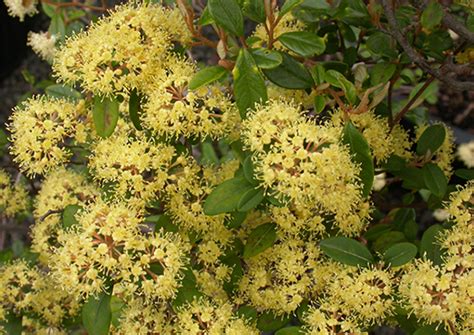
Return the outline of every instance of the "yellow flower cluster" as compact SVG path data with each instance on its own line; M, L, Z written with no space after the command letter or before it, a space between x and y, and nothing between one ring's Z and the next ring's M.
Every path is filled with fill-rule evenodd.
M474 280L474 217L472 207L474 200L474 186L471 181L466 187L452 194L447 209L454 224L452 228L442 234L439 242L444 253L444 263L440 266L433 265L429 260L419 260L408 268L400 281L399 290L407 308L413 312L418 319L422 319L431 324L444 323L452 333L471 334L474 330L474 312L473 308L474 292L472 284Z
M99 198L99 190L88 182L85 176L76 172L63 168L59 168L46 176L41 185L41 189L35 199L34 206L34 210L35 224L31 229L30 235L32 240L31 247L33 251L39 253L41 261L47 263L53 247L56 246L56 242L58 231L63 229L60 224L61 220L61 213L67 205L77 205L82 207L95 201Z
M0 213L6 217L13 217L17 214L22 212L28 209L29 205L29 198L28 193L25 186L22 182L17 182L13 183L11 179L9 174L4 170L0 168Z
M319 250L315 241L311 241L306 243L301 240L293 239L288 239L247 260L246 263L248 269L239 283L239 291L245 301L249 301L251 305L261 311L271 310L278 315L294 312L305 298L309 298L310 294L314 293L315 283L320 277L318 272Z
M196 138L209 136L213 138L223 137L231 132L240 118L237 110L227 94L217 84L190 91L187 87L190 80L196 72L194 64L188 61L173 56L168 59L166 66L161 69L162 73L157 76L154 84L147 89L148 101L144 107L143 125L157 135L169 138L176 138L183 136L188 138L192 137Z
M41 175L50 171L55 168L68 162L72 154L66 147L67 142L78 136L82 139L83 128L79 125L86 112L84 100L76 104L63 99L55 99L42 96L36 96L28 100L14 110L9 126L12 144L10 152L14 157L14 161L18 163L21 170L30 176Z
M364 333L364 330L375 324L380 324L393 313L395 305L392 296L394 292L393 281L393 274L387 270L371 269L360 269L333 264L333 273L325 287L323 293L315 305L311 307L305 315L308 333L315 334Z
M159 5L144 5L127 4L116 8L112 15L101 19L86 31L78 34L67 40L56 56L53 65L53 69L57 77L64 82L70 84L79 83L83 88L96 94L107 95L129 90L133 88L144 89L157 78L157 70L162 68L171 49L173 41L187 42L190 37L180 13L177 9L166 9Z
M38 0L3 0L8 10L8 14L13 17L18 17L20 21L24 21L25 16L32 16L38 12L37 8Z
M201 334L218 335L222 334L235 335L245 334L252 335L256 335L260 332L253 326L248 324L244 318L236 316L233 312L233 307L230 303L216 304L204 299L200 300L195 300L191 303L180 308L176 316L176 321L174 325L174 333L179 334L185 334L196 335Z
M120 203L110 204L99 201L90 205L81 213L77 215L79 225L58 233L58 244L50 258L50 265L53 274L58 280L62 286L83 296L97 293L111 286L108 277L120 284L117 288L123 294L135 294L142 295L149 300L159 300L172 298L179 286L180 270L185 264L185 256L188 248L177 236L166 234L160 232L149 235L144 235L140 213Z
M341 110L337 110L332 116L332 120L333 124L342 127L346 121L344 117L348 117L364 136L368 143L371 149L373 157L380 163L385 161L393 154L406 158L410 158L411 154L410 149L412 145L407 132L399 125L397 125L391 129L385 119L375 114L373 110L371 110L361 114L346 114Z
M274 41L273 47L278 50L285 50L286 48L277 40L279 36L285 33L292 32L300 31L304 30L304 24L296 19L291 13L287 13L282 17L278 23L274 28L273 35ZM265 24L259 24L256 28L253 36L259 40L254 44L260 47L266 46L268 41L268 35L267 31L265 27L266 22ZM278 16L278 13L275 13L275 16Z
M133 133L126 128L116 130L113 135L105 139L98 139L93 145L88 165L91 169L94 179L103 184L110 184L115 196L121 199L129 199L131 207L143 208L150 201L155 199L163 188L168 177L168 170L182 161L182 157L178 157L174 163L175 153L175 148L169 145L158 143L152 139L147 139L143 133Z
M320 213L334 216L334 223L344 234L354 234L361 230L369 214L369 205L362 200L361 187L358 176L360 168L351 161L351 157L347 147L342 144L340 139L341 133L339 129L328 124L321 126L305 118L301 111L292 103L281 101L270 101L267 105L258 107L242 124L242 136L246 147L254 152L253 159L257 177L267 190L268 194L274 194L281 201L291 200L295 206L306 208L317 209Z
M17 261L0 267L0 320L4 321L9 312L29 314L34 314L38 316L41 323L33 324L34 328L51 327L59 327L64 319L75 316L79 309L79 305L75 297L66 290L59 289L58 284L52 277L35 267L30 267L25 261Z

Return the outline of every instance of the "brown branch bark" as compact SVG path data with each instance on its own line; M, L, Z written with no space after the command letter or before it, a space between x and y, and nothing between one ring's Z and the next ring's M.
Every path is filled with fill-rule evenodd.
M453 64L441 67L436 69L431 67L423 56L420 55L410 44L400 30L398 23L395 16L392 0L381 0L382 5L390 28L388 32L394 37L407 54L411 60L419 66L422 70L448 85L452 88L458 90L474 90L474 82L465 81L461 81L454 79L449 75L447 70L454 70L457 74L457 67Z

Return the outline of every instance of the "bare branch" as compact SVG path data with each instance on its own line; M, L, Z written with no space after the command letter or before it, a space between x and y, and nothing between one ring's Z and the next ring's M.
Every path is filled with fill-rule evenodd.
M391 0L381 0L382 5L390 28L389 33L394 37L404 50L412 61L416 63L422 70L448 85L452 88L458 90L474 90L474 82L464 81L459 81L446 74L449 72L447 71L458 72L458 66L454 64L449 64L447 63L439 68L432 68L428 63L425 58L418 53L410 44L400 30L394 12L393 5ZM463 71L465 71L467 67L463 66Z

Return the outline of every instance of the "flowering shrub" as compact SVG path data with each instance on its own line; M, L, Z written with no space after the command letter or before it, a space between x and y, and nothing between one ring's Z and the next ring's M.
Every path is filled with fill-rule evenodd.
M51 61L56 84L46 87L45 93L27 98L15 108L7 126L10 136L9 151L22 176L0 170L0 202L2 220L14 222L33 216L29 248L2 251L0 273L0 318L3 331L9 334L61 334L85 331L91 334L257 334L270 331L279 334L366 334L378 325L398 326L413 334L474 334L474 190L471 149L463 146L458 153L468 168L454 169L454 133L443 123L429 121L426 105L435 103L439 81L465 91L474 87L463 75L472 70L474 15L462 0L448 8L433 0L424 4L392 1L346 1L288 0L280 6L273 0L212 0L201 6L178 0L175 5L134 2L119 5L82 30L71 17L88 18L104 8L77 2L42 2L43 11L52 19L49 33L30 33L29 43L42 58ZM11 14L22 19L37 12L36 2L5 1ZM217 64L207 66L192 59L197 45L217 53ZM441 218L442 224L421 225L420 208Z

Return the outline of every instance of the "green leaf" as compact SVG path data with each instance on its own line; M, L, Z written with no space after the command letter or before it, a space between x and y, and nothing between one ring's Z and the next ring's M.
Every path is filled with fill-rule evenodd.
M264 6L264 2L260 0L244 0L243 7L243 12L245 16L256 22L260 23L264 23L266 19L265 9Z
M111 295L104 293L102 293L97 296L99 297L90 296L82 308L82 321L83 325L86 329L89 335L106 335L109 333L109 329L111 322L112 317L111 308L110 301L111 303Z
M368 196L372 188L374 177L374 169L373 160L370 154L370 149L367 142L363 136L351 122L348 122L345 126L343 132L343 142L349 145L351 154L354 155L354 160L361 165L360 177L363 183L363 188L362 192L363 196Z
M203 164L217 165L220 162L213 145L210 141L206 141L201 143L201 153L200 162Z
M123 310L126 305L124 301L119 298L115 296L113 296L112 295L110 304L111 310L111 322L114 327L118 328L120 324L120 320L121 316Z
M324 109L326 107L327 101L326 96L324 95L318 95L314 97L314 111L316 114L320 114Z
M366 43L368 50L372 53L376 55L384 56L390 58L395 58L398 56L398 52L396 50L396 46L394 42L389 35L382 32L377 32L371 35L370 35Z
M257 318L258 313L256 309L250 306L246 305L242 305L237 309L236 314L237 316L245 318L253 321L254 320L258 319Z
M258 181L255 177L254 168L252 159L252 155L250 155L244 160L243 165L243 170L244 176L249 183L256 186L260 183Z
M418 190L422 189L426 187L424 182L423 173L422 169L417 168L413 167L406 167L401 170L393 173L398 176L403 180L402 187L413 190Z
M377 224L366 231L363 236L368 242L374 241L379 238L383 234L392 230L392 226L387 224Z
M356 266L366 266L373 262L373 257L369 250L366 246L359 242L353 239L345 237L340 236L336 237L332 237L325 239L320 242L320 247L323 252L328 256L337 261L347 265Z
M431 0L422 13L420 20L421 24L425 29L430 31L441 23L444 14L442 5L437 2L439 1L435 1Z
M4 334L13 335L19 335L23 334L22 317L12 313L13 312L8 312L3 321L0 321L0 327L2 327L2 331L3 330L7 332Z
M41 6L43 11L48 17L52 18L56 13L56 6L51 5L44 2L41 2Z
M286 0L283 5L284 6L281 6L279 13L279 17L281 17L283 16L302 3L303 3L304 0Z
M267 93L267 89L263 78L252 56L248 50L243 48L239 53L236 64L232 72L234 79L234 93L239 110L242 118L245 119L248 110L254 108L256 103L266 102L268 98Z
M406 239L405 234L399 231L389 231L385 233L384 233L376 239L372 246L373 250L377 252L382 253L386 250L391 246L397 243L402 242L406 242Z
M405 264L409 262L416 256L417 252L417 248L414 244L406 242L401 242L403 243L398 243L394 245L389 248L384 252L383 257L384 262L392 267L397 267Z
M263 72L267 78L275 84L281 87L291 89L304 89L311 88L314 83L312 78L309 72L305 67L305 66L286 53L281 53L283 59L282 63L278 66L272 69L264 69Z
M183 271L184 276L181 282L181 287L179 288L175 298L172 303L173 309L176 311L184 305L191 302L195 299L198 299L204 295L198 290L197 286L196 279L191 269L187 269Z
M436 224L429 227L424 233L420 242L420 255L433 262L433 264L438 265L442 264L441 251L440 245L437 242L439 238L441 233L444 229L440 224Z
M425 155L428 151L432 154L436 152L437 148L438 150L444 142L446 136L446 132L445 127L439 124L437 124L429 127L425 129L425 130L422 134L417 143L416 151L418 155Z
M200 26L203 26L215 23L214 20L210 14L208 6L206 6L202 12L200 17L198 23Z
M113 132L117 123L119 115L119 103L116 99L106 98L95 96L94 98L93 113L93 117L95 128L97 133L100 137L105 138L109 137Z
M64 209L62 213L62 227L65 228L69 228L73 226L78 224L78 222L75 216L78 211L82 210L82 207L78 205L69 205L64 208Z
M438 325L428 325L417 329L413 334L414 335L448 335L448 332Z
M262 331L267 332L271 332L279 329L286 325L290 320L290 316L289 315L283 316L278 316L274 314L270 311L266 312L265 312L261 315L260 316L257 321L257 328Z
M210 216L228 212L232 212L237 210L241 197L249 190L254 189L254 186L250 184L243 178L234 178L225 181L214 188L205 201L203 208L205 214Z
M141 122L140 119L140 115L142 111L140 103L141 98L136 89L133 89L130 94L129 103L129 115L131 120L133 124L137 130L142 130Z
M238 205L237 210L241 212L245 212L256 207L263 201L264 197L264 192L263 188L257 188L255 189L251 189L244 193L240 199Z
M255 256L269 248L273 245L277 237L276 228L276 223L265 223L253 229L249 236L244 248L243 257L248 258Z
M289 326L291 327L286 327L276 331L274 335L293 335L302 334L302 327L298 326Z
M50 96L58 98L65 98L75 100L83 99L81 93L71 87L57 84L54 84L49 86L45 88L45 93Z
M271 69L276 67L282 63L283 59L280 53L276 51L270 50L264 48L252 49L251 52L257 66L262 69Z
M335 70L327 70L325 74L325 78L327 82L336 87L341 88L344 92L347 99L351 104L355 104L357 101L357 95L355 87L353 83L346 79L344 75L339 72Z
M4 130L0 128L0 149L5 146L9 143L7 134L6 134Z
M51 20L49 28L49 33L56 36L59 40L63 41L65 37L66 31L66 29L64 21L61 14L59 13L55 13L51 18Z
M316 85L320 85L326 82L325 76L326 70L324 66L319 63L310 69L310 71L311 75Z
M226 219L226 220L224 223L227 228L232 229L239 228L247 217L247 212L238 212L238 211L232 213L230 218Z
M301 31L299 32L291 32L285 33L279 36L278 39L283 45L292 51L304 57L308 58L315 55L319 55L323 53L325 49L325 42L323 38L311 32L305 32Z
M437 165L432 163L427 163L429 164L424 165L422 169L423 175L423 179L426 186L430 192L439 198L443 198L447 190L447 186L448 184L447 179L443 172Z
M194 76L189 83L188 87L190 90L194 90L198 88L209 84L220 79L227 73L226 69L220 66L213 66L209 67L206 67L197 72Z
M371 86L375 86L381 83L385 83L389 81L391 79L395 72L397 67L395 64L389 63L378 63L374 65L370 71L370 76Z
M455 171L455 175L461 178L466 180L470 180L474 179L474 169L459 169Z
M225 30L230 33L239 36L244 36L244 22L242 12L236 0L209 0L208 5L209 11L215 22Z

